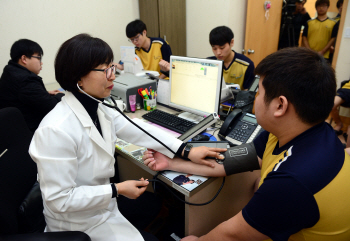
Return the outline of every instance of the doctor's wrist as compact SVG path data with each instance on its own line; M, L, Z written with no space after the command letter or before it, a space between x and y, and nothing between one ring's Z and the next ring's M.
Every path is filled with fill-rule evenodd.
M119 196L117 185L113 183L111 183L112 191L112 198L114 198Z

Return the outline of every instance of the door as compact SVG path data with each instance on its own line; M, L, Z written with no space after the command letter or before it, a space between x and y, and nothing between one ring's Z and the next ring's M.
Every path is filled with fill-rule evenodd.
M147 37L158 37L162 38L168 42L172 50L173 55L186 56L186 0L139 0L140 19L146 23L147 29Z
M160 37L164 39L168 42L171 47L173 55L186 56L186 0L159 0L159 21Z
M265 11L264 6L265 0L248 0L247 5L246 26L244 48L245 55L253 61L255 66L265 57L270 54L278 50L278 45L280 29L281 18L282 10L282 0L270 0L271 4L268 15L268 20L265 16Z
M139 0L139 4L140 20L141 20L146 24L147 28L147 36L150 37L159 37L159 25L158 4L158 0Z

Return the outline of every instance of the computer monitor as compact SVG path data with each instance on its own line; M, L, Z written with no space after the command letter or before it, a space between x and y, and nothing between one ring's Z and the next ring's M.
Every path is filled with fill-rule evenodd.
M222 81L223 61L217 60L195 58L175 56L170 56L170 71L169 75L170 87L170 95L169 106L202 116L206 116L214 112L218 113L220 101L221 89Z

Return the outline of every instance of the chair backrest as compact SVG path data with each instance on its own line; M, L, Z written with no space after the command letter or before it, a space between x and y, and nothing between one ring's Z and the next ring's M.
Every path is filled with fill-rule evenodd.
M28 152L29 147L33 133L29 130L22 114L17 108L9 107L0 110L0 154L4 152L4 153L0 158L0 207L0 234L13 234L19 232L18 219L18 211L19 207L35 183L37 178L37 168L35 163L31 158Z

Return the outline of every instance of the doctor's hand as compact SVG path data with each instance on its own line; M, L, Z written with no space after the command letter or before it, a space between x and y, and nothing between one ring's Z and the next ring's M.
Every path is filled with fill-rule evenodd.
M130 199L135 199L137 198L146 190L147 186L150 183L142 178L141 177L140 181L132 180L130 180L115 184L118 190L118 194L122 195Z
M171 159L164 155L160 153L150 149L149 149L144 152L144 156L141 158L144 160L144 164L148 166L151 170L156 171L160 171L164 170L169 169L169 162Z
M228 150L224 148L211 148L203 146L199 146L201 147L193 147L190 151L188 157L192 162L203 165L204 165L215 168L214 167L215 165L211 162L205 159L208 157L213 157L219 159L224 159L224 156L221 155L220 152L225 152Z

